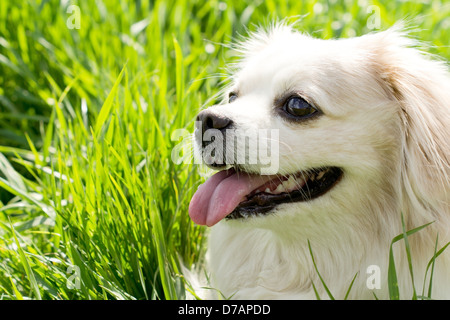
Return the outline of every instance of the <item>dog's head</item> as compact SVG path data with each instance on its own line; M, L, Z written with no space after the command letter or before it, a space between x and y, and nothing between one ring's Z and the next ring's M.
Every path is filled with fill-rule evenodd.
M190 215L196 223L211 226L225 218L273 223L267 217L286 217L296 218L310 214L320 216L320 211L329 216L330 210L341 211L355 198L360 202L375 196L379 199L399 196L402 191L425 195L431 192L429 181L436 178L448 183L448 125L449 94L444 91L449 82L444 66L427 59L415 49L410 48L410 40L394 29L357 38L334 40L320 40L300 33L285 25L278 25L267 31L254 34L238 48L242 55L226 93L224 102L201 111L197 118L195 146L210 167L221 170L198 189L190 204ZM401 190L405 178L409 181L410 191ZM428 173L420 174L426 167Z

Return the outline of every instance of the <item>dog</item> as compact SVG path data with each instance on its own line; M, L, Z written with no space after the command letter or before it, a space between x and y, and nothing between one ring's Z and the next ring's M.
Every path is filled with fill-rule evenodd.
M225 88L223 102L205 109L197 115L194 148L211 169L219 170L199 187L189 205L189 214L194 223L209 226L208 267L212 286L225 297L236 299L314 299L318 298L391 299L388 275L390 261L395 263L400 300L430 294L433 299L450 299L450 249L439 252L450 240L449 184L450 76L445 62L419 50L418 45L401 26L353 38L325 40L314 38L285 23L276 23L270 27L257 30L235 48L240 58L232 67L231 84ZM246 144L230 143L249 130L275 133ZM275 171L262 173L267 166L258 154L277 153ZM249 146L259 145L256 161L250 161ZM235 160L238 153L246 154L241 162ZM205 140L208 131L214 132ZM416 232L405 233L416 228Z

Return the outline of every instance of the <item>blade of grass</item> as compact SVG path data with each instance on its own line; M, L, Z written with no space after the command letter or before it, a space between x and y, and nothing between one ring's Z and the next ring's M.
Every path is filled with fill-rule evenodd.
M0 187L3 188L13 194L19 196L24 199L35 204L36 205L53 220L56 218L56 214L53 208L37 200L33 197L25 190L21 190L12 185L6 180L0 177Z
M10 220L10 224L12 235L13 235L16 246L21 259L20 259L23 267L26 273L32 289L35 295L35 299L42 300L41 293L32 269L31 269L29 261L19 242L12 224Z
M413 300L417 300L417 295L415 287L414 275L412 263L410 246L409 244L408 237L406 233L406 229L403 212L401 214L402 229L404 238L406 254L407 256L408 266L410 274L413 291L412 301Z
M171 300L175 298L174 293L175 289L174 289L173 284L169 279L167 264L166 248L165 243L164 237L163 230L160 217L159 212L153 205L150 211L150 217L151 223L155 233L154 238L157 254L158 267L164 294L166 299Z
M314 284L314 283L311 279L311 285L312 283L313 290L315 294L316 300L321 300L320 296L315 285Z
M347 300L348 297L352 287L356 278L358 274L358 271L353 278L345 295L344 300Z
M94 131L96 136L98 137L99 135L100 130L101 130L110 114L113 103L113 101L117 93L118 87L122 79L124 71L125 71L126 67L126 63L125 63L114 84L103 105L97 118Z
M13 289L14 294L17 300L24 300L23 296L22 295L15 285L13 280L12 277L9 277L10 282Z
M423 229L429 225L434 222L431 222L413 229L403 233L393 238L391 242L389 254L388 277L388 282L389 296L391 300L399 300L400 297L397 274L395 265L393 249L393 245L397 242Z
M431 298L432 290L432 283L434 271L435 260L450 244L450 242L447 243L447 244L434 255L432 259L433 263L432 264L432 269L430 277L429 285L428 289L428 293L427 297L430 298ZM428 270L428 267L427 268Z
M315 261L311 246L309 239L308 241L308 246L309 250L312 260L315 270L326 292L331 300L335 300L334 296L332 294L328 288L319 271L315 262Z
M428 263L426 268L423 285L422 294L422 298L424 298L431 299L432 291L432 285L433 279L434 269L436 258L440 256L446 249L450 244L450 242L449 242L443 246L440 250L436 251L437 250L438 240L438 235L436 238L434 253L432 257ZM427 296L425 297L424 293L425 287L425 283L430 266L432 268L429 281L428 288Z

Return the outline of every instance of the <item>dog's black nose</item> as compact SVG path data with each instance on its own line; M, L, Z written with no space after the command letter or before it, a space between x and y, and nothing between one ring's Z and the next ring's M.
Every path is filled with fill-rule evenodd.
M224 166L226 155L225 156L226 144L226 138L225 129L230 128L232 124L232 120L224 116L218 115L209 110L203 110L197 115L196 132L196 141L201 144L203 150L202 153L203 161L211 167L216 168ZM210 150L205 150L206 147L213 143L214 142L213 148ZM208 130L212 131L207 132Z
M206 130L210 129L214 129L223 130L230 127L232 123L232 120L226 117L215 114L209 110L202 110L197 116L197 121L201 122L202 128L202 135Z

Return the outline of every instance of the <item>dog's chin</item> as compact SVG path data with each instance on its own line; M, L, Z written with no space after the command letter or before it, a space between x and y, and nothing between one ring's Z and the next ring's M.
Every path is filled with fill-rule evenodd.
M250 192L245 198L232 212L225 217L226 220L230 220L245 219L253 217L262 217L268 215L272 212L279 206L283 204L294 204L300 202L309 202L325 195L332 190L335 185L339 183L344 173L341 168L333 166L328 166L299 171L291 174L277 174L275 178ZM231 169L239 173L255 175L258 170L251 170L237 166L210 165L210 167L217 170Z

